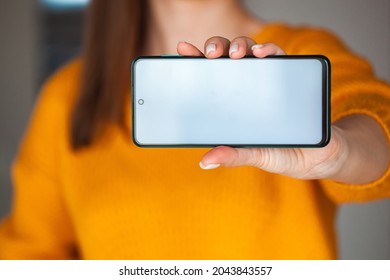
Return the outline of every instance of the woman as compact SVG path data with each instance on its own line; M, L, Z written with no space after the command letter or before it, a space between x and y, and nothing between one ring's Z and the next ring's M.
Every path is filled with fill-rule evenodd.
M2 224L0 231L0 258L11 259L260 259L325 259L337 257L334 223L336 205L341 202L362 201L390 197L389 172L390 86L375 79L371 68L366 62L350 53L340 41L326 31L265 22L250 16L237 0L219 0L187 1L179 0L119 1L95 0L91 3L84 55L54 74L44 87L14 167L15 200L11 214ZM140 54L156 55L175 52L184 55L204 55L213 59L227 54L233 59L239 59L250 53L260 58L269 55L320 53L329 56L333 67L332 109L333 113L332 140L327 147L320 149L238 149L218 147L209 151L202 149L142 149L135 147L131 140L128 70L131 59ZM202 169L214 169L220 165L237 167L203 171L197 164L200 158Z

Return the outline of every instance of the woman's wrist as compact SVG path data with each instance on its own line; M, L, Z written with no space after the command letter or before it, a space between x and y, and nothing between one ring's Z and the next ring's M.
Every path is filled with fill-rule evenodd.
M387 170L389 163L389 156L390 150L387 137L381 126L372 118L366 115L358 114L345 117L336 122L333 128L335 140L336 149L334 157L337 158L337 161L330 161L330 165L333 162L335 168L329 178L343 183L352 184L366 184L374 181L380 178Z

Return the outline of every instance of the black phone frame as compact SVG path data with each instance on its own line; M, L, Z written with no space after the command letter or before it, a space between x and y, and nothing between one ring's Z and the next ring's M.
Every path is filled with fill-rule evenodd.
M265 57L267 59L315 59L320 61L323 69L322 92L322 138L320 142L316 144L225 144L227 143L216 144L143 144L137 141L136 134L136 122L135 118L136 102L136 96L134 88L135 72L135 64L138 60L143 59L207 59L209 58L194 56L168 55L154 56L139 56L134 59L131 64L131 93L132 123L131 131L133 143L137 146L144 148L211 148L219 146L227 146L237 148L321 148L326 146L330 142L331 136L331 65L330 61L326 56L319 54L314 54L310 55L273 55ZM250 58L256 58L253 56L247 56L241 59ZM230 58L227 56L223 56L219 58Z

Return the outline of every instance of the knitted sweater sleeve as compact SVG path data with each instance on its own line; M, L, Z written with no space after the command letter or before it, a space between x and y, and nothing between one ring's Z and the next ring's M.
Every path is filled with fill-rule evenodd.
M356 114L362 114L367 115L375 119L383 129L390 143L390 85L376 77L370 64L364 59L354 54L335 36L329 32L322 30L316 30L308 28L304 28L297 32L288 45L287 52L293 54L324 54L330 59L332 67L332 88L331 92L332 122L349 115ZM321 180L320 183L328 195L337 203L350 202L366 201L390 197L390 169L389 166L383 176L372 182L367 184L357 185L345 184L329 180ZM366 162L360 162L364 166Z
M46 83L38 99L27 130L12 168L12 176L14 191L13 203L10 215L0 222L0 259L72 259L77 257L74 242L74 236L72 225L62 193L61 176L61 148L65 143L64 130L67 126L65 112L66 105L61 93L69 87L65 81L68 72L74 70L69 69L62 70Z

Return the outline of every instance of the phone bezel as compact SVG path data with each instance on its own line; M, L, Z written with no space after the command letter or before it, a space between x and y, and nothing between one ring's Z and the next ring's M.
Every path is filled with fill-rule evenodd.
M322 138L320 142L316 144L228 144L224 143L218 144L195 144L191 143L183 144L144 144L137 141L136 132L136 116L135 112L136 108L136 97L134 83L135 69L135 65L138 60L145 59L208 59L203 57L172 55L163 55L161 56L139 56L134 59L131 64L131 98L132 106L131 104L132 112L132 138L135 145L139 147L148 148L210 148L220 146L227 146L241 148L319 148L324 147L329 143L331 136L331 68L330 60L325 55L274 55L258 59L315 59L320 61L323 69L322 92ZM241 59L254 58L254 56L248 56ZM223 55L222 59L231 59L228 57Z

